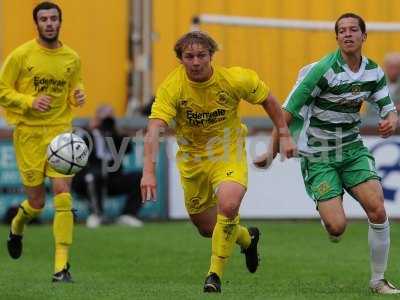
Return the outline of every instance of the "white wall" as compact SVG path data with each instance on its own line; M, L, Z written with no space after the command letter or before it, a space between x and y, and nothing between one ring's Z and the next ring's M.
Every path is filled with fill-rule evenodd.
M314 203L305 192L298 159L292 159L282 162L276 159L268 170L260 170L249 164L249 179L248 190L242 204L240 212L242 218L318 218ZM393 189L395 193L393 199L385 199L385 204L390 217L400 218L400 173L400 137L384 140L378 137L369 136L364 138L365 145L374 150L374 155L376 159L376 167L382 177L384 168L391 170L382 182L385 189ZM179 176L174 157L177 147L175 139L171 137L167 145L169 160L169 217L178 219L187 218ZM258 154L262 153L266 146L269 136L253 136L247 138L247 151L249 163ZM347 216L353 218L364 218L364 214L357 201L346 194L344 198L344 205Z

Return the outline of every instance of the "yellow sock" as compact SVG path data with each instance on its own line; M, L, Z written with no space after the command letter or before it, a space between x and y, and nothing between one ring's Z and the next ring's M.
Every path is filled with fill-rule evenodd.
M55 251L55 273L59 272L66 267L68 260L69 245L60 244L56 244Z
M54 196L54 205L55 211L53 223L53 232L55 243L55 273L59 272L66 267L68 261L68 257L69 247L72 243L73 227L72 198L70 193L62 193Z
M237 216L233 219L230 219L218 213L217 217L217 221L213 232L212 239L212 250L211 263L210 268L208 274L215 273L221 278L223 273L224 266L225 266L233 250L234 245L237 239L238 226L239 220L239 216Z
M250 246L251 241L251 237L247 228L243 226L239 225L238 226L238 231L237 238L236 242L241 248L246 249Z
M31 220L32 219L36 217L41 213L42 209L36 209L32 207L31 206L27 200L24 200L20 205L18 209L18 211L16 215L13 219L11 225L11 232L14 234L19 235L23 235L25 224Z

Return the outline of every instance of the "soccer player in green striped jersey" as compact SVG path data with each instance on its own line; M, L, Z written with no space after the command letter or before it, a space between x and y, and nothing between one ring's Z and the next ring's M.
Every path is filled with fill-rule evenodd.
M374 158L363 144L359 133L360 109L363 102L368 101L377 107L381 119L377 129L383 138L391 136L395 131L398 119L396 110L390 97L384 73L376 63L362 55L362 46L367 37L365 22L361 17L352 13L346 13L338 18L335 24L336 39L339 49L316 62L303 68L295 85L284 104L285 117L293 135L297 136L298 151L301 157L301 168L307 192L315 202L322 221L332 241L338 241L345 230L346 218L342 203L343 190L348 191L361 205L365 211L369 221L368 239L370 248L371 272L370 288L374 292L382 294L398 294L400 291L385 279L384 275L387 265L390 242L390 227L384 205L384 199L379 177L376 171ZM264 166L274 158L279 150L279 136L274 129L270 151L254 162L258 166Z

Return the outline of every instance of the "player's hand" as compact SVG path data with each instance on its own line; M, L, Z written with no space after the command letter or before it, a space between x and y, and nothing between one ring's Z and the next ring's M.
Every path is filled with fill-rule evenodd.
M141 181L140 186L141 190L142 202L148 201L152 200L155 201L157 197L156 188L157 187L156 178L154 173L148 173L144 172Z
M80 89L76 89L75 91L74 89L74 94L73 94L77 105L79 106L83 106L85 104L86 100L86 95L84 91Z
M397 113L398 112L390 112L387 117L383 120L380 121L378 125L378 131L382 138L386 138L390 136L395 132L397 125L398 120Z
M268 148L266 152L260 156L258 156L254 161L253 159L253 164L258 168L265 169L269 168L276 156L279 150L279 142L277 136L277 131L274 129L272 133L271 140L268 146Z
M253 160L253 164L258 168L265 169L269 168L272 163L274 158L275 158L277 153L273 153L270 151L265 152L265 153Z
M286 136L282 136L279 138L280 150L281 159L283 160L286 158L291 158L297 156L297 148L291 136L289 135L284 135Z
M34 100L32 104L32 108L35 110L42 112L48 111L50 109L50 105L52 98L49 96L45 95L41 95L34 99Z

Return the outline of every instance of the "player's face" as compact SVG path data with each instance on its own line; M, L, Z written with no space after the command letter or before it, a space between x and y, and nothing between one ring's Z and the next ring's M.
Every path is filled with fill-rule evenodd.
M60 17L57 9L53 8L54 9L39 10L37 14L37 27L40 38L46 42L50 43L58 40L59 31L61 26Z
M362 47L363 42L366 40L366 34L362 32L357 19L349 17L350 18L345 18L341 19L338 23L338 31L336 39L337 39L338 45L342 52L349 54L354 54L360 52Z
M190 80L196 82L202 82L206 81L211 78L212 74L211 58L209 50L200 44L192 44L185 48L182 54L181 62L184 66L187 74Z

